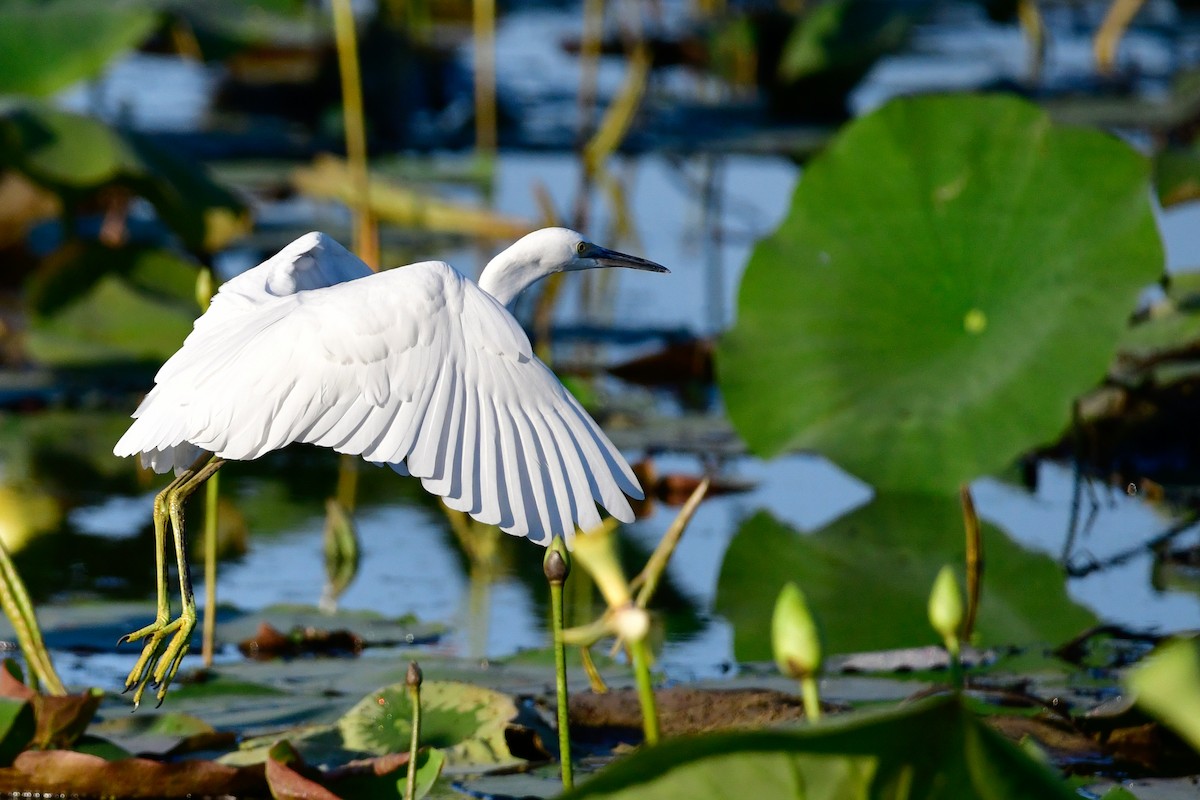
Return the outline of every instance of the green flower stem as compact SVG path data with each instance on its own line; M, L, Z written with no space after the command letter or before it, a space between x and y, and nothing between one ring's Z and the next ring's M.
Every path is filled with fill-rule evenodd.
M951 637L946 639L944 643L949 655L949 668L951 681L953 688L957 691L962 691L964 684L964 674L961 659L961 648L960 641L955 637Z
M202 636L202 659L204 667L212 667L215 648L215 629L217 596L216 589L218 522L219 474L214 474L206 484L205 524L204 533L205 607Z
M343 118L348 167L353 190L354 201L351 205L354 219L353 251L374 270L378 269L378 236L370 205L366 139L356 28L350 0L333 0L332 5L336 48L343 100Z
M407 678L407 687L412 706L411 735L404 796L405 800L415 800L419 742L420 738L421 716L420 687L422 679L420 669L415 662L410 662Z
M9 556L6 548L0 543L0 604L13 626L30 672L30 685L36 687L40 683L48 694L60 696L67 694L65 688L54 667L43 639L32 604L25 586Z
M649 657L644 639L629 642L629 648L631 655L643 717L644 736L647 744L653 745L658 743L660 736L660 730L649 665Z
M573 766L572 762L569 723L568 688L567 683L565 646L563 634L564 618L563 582L551 581L550 585L552 620L553 645L556 675L558 730L562 781L565 790L573 789Z
M806 717L811 722L819 721L821 717L818 682L816 675L808 675L800 679L800 689Z

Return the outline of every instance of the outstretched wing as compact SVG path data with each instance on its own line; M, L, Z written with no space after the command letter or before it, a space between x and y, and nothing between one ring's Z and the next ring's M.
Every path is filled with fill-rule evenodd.
M137 419L116 447L117 455L163 451L186 442L229 459L250 459L294 441L307 442L360 456L421 478L425 488L475 518L545 544L556 531L570 539L577 524L587 530L599 524L596 501L621 520L633 519L625 494L641 498L641 489L622 456L558 380L533 354L525 333L500 303L442 262L426 262L312 291L304 291L259 302L252 310L197 328L159 374L156 388L137 411Z
M197 319L184 347L192 340L220 335L221 331L236 330L241 316L254 313L259 306L277 298L354 280L374 273L368 266L334 239L321 232L310 232L296 239L266 261L224 282L212 299L209 309ZM142 465L161 473L173 469L178 473L195 462L205 452L202 448L185 442L172 446L142 450ZM174 370L189 362L181 350L160 369L155 379L157 385L169 382ZM134 414L135 418L154 401L159 389L156 385Z

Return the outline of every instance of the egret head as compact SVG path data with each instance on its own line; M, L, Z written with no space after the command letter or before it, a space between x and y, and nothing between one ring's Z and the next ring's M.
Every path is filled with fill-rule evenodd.
M500 254L488 264L480 278L480 286L507 304L523 289L538 279L557 272L574 271L598 268L621 267L663 273L670 272L666 267L643 258L614 251L589 242L581 233L565 228L553 227L538 230L526 235Z
M547 274L563 271L574 271L606 267L622 267L664 273L670 272L667 268L649 260L607 249L591 242L578 232L560 227L552 227L534 231L516 242L510 249L517 257L532 263L539 263Z

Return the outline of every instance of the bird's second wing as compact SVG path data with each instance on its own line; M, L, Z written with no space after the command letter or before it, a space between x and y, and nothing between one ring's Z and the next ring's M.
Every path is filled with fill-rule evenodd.
M188 443L231 459L250 459L294 441L309 442L390 465L419 477L428 490L445 498L449 506L545 544L556 531L571 538L576 524L588 530L601 522L594 503L599 502L621 520L633 519L625 494L640 498L640 489L626 462L582 408L532 352L526 336L502 305L445 264L427 262L321 289L277 298L218 327L199 327L165 367L119 448L134 452Z

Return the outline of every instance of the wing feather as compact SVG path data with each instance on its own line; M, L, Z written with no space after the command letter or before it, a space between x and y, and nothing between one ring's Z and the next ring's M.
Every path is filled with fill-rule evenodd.
M477 406L479 413L479 445L476 474L480 496L479 509L472 509L474 517L485 523L497 525L511 524L511 514L507 512L507 505L502 509L499 496L508 494L502 483L503 473L498 468L499 463L497 454L499 435L492 398L485 393L484 382L480 376L476 385Z
M568 476L568 484L574 494L573 510L577 526L584 531L592 531L601 524L601 518L596 509L596 501L600 498L594 487L595 481L589 477L589 471L585 466L585 457L580 450L578 443L555 409L550 409L545 416L545 420L561 450ZM572 544L574 531L567 535L568 547Z
M518 472L522 480L523 497L534 513L529 514L528 537L539 544L548 544L554 530L551 519L557 516L553 495L547 485L547 464L520 405L514 404L508 407L508 414L511 419L521 453L520 461L512 465Z
M578 511L574 508L573 498L567 486L568 476L559 446L551 434L544 420L544 410L540 408L529 410L523 410L524 418L534 434L552 493L553 503L550 510L551 531L556 531L565 536L574 533L575 522L579 517Z
M577 402L534 355L525 333L499 302L441 262L428 262L385 273L360 275L323 287L308 288L322 266L293 255L290 262L260 265L261 274L227 283L213 305L218 315L201 317L182 349L168 361L115 450L119 455L138 453L155 469L168 470L204 448L230 459L253 458L294 441L307 442L354 454L421 478L426 488L473 517L545 544L557 533L571 541L577 524L589 530L599 524L598 502L623 521L633 518L626 494L640 498L641 490L622 456Z

